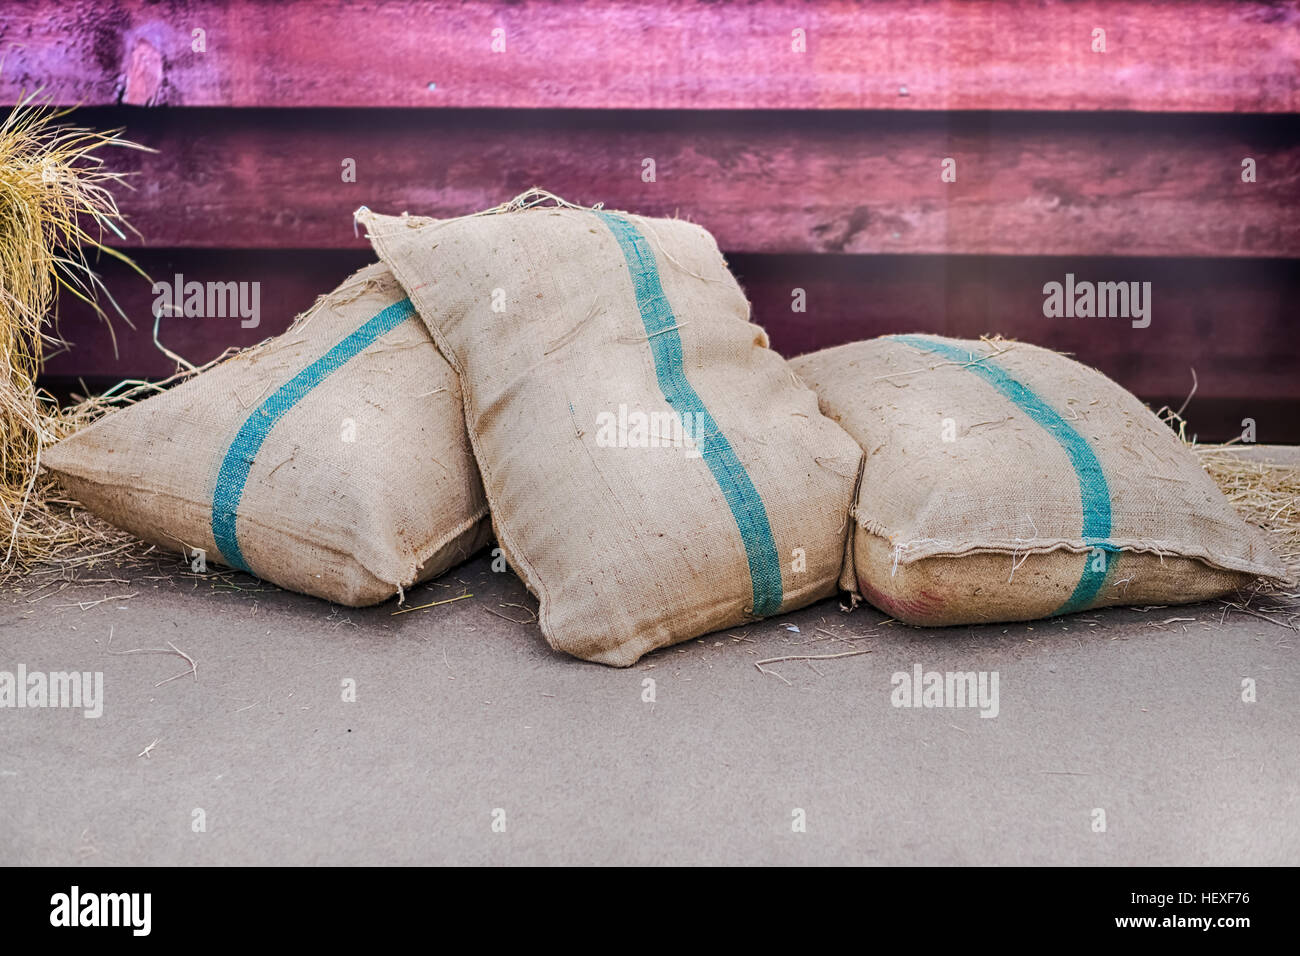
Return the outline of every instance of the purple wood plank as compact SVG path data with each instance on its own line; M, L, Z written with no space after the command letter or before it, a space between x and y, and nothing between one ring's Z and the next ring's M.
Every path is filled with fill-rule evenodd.
M1252 416L1259 424L1261 441L1300 441L1300 337L1294 334L1294 304L1300 297L1300 271L1293 262L1280 260L1061 259L1037 257L819 256L731 255L729 259L753 304L754 320L769 330L774 348L787 356L881 334L922 331L965 337L998 333L1075 354L1152 403L1179 405L1190 389L1194 368L1200 384L1189 413L1204 437L1232 437L1227 426ZM257 329L242 329L237 318L165 318L160 329L164 345L199 364L231 345L248 345L284 329L293 315L370 258L364 251L268 251L146 250L139 259L154 278L171 280L177 271L193 282L261 282L261 322ZM114 265L104 271L112 291L136 322L136 333L118 322L118 360L105 329L76 302L64 302L62 330L76 348L48 362L48 382L58 384L82 377L104 383L137 376L163 377L175 367L152 343L152 294L148 283ZM1151 282L1150 326L1139 330L1123 318L1048 318L1043 315L1043 284L1062 280L1069 271L1081 281ZM803 291L804 312L794 311L798 289Z
M363 203L377 210L453 217L494 205L536 184L578 202L693 219L713 231L723 247L739 252L943 253L1251 257L1300 256L1300 125L1290 118L1045 114L670 113L185 110L85 110L80 118L101 127L126 124L128 134L160 150L156 155L123 150L114 161L137 170L136 191L120 197L148 246L168 247L363 248L353 231L350 212ZM1256 182L1242 182L1242 160L1254 160ZM956 182L941 181L945 158L955 161ZM343 181L347 160L355 161L355 182ZM645 173L647 159L654 162L654 182Z

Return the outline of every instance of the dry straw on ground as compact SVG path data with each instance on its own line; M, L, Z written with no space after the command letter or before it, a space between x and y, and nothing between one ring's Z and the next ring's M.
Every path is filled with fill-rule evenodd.
M64 124L66 113L37 104L33 95L24 97L0 125L0 580L78 545L117 545L119 536L72 510L39 468L41 449L96 415L102 403L90 402L65 410L35 385L45 351L65 347L57 328L57 302L63 292L89 303L107 322L101 300L117 307L90 265L90 257L102 254L131 262L101 242L111 234L123 239L124 222L109 187L123 184L122 175L108 170L100 153L110 147L143 148L122 138L119 131L99 132Z
M1278 464L1253 455L1248 456L1230 445L1212 445L1193 448L1201 463L1243 518L1264 530L1274 551L1294 575L1300 574L1300 466L1293 464Z
M1156 414L1178 434L1180 439L1196 456L1201 464L1243 519L1264 531L1272 548L1293 577L1300 577L1300 464L1271 461L1265 452L1234 440L1224 444L1199 445L1194 434L1188 439L1189 424L1182 416L1197 389L1197 378L1193 369L1191 391L1178 411L1163 406Z

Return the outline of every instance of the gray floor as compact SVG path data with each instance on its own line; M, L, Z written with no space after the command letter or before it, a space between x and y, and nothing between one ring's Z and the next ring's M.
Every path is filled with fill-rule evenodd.
M98 581L0 596L0 669L103 671L105 713L97 720L70 710L0 710L0 864L471 863L1295 864L1300 861L1300 682L1294 629L1216 605L1114 610L1037 623L927 631L889 623L870 607L844 615L835 602L656 653L626 671L583 663L549 650L536 625L512 623L535 606L517 579L478 560L411 595L411 605L472 593L453 603L393 616L394 605L356 611L276 590L242 575L195 577L171 560L165 566L85 571ZM998 672L999 714L987 720L974 709L907 709L891 706L892 673L925 670ZM178 656L109 654L113 651L174 645L197 662L196 676L159 683L189 669ZM858 656L754 666L766 658L852 652ZM1243 677L1256 681L1258 701L1242 702ZM343 680L356 680L356 703L342 701ZM646 678L655 680L655 703L642 701ZM807 832L792 829L796 808L803 811ZM505 833L492 830L497 809L504 811ZM1105 832L1093 832L1098 808L1105 813ZM203 811L205 832L194 832L195 810Z

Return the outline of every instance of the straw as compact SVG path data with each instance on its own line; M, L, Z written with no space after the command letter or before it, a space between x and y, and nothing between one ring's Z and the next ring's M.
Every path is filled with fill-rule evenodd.
M97 414L91 406L61 412L53 398L35 386L45 348L67 348L58 331L56 307L60 293L68 293L89 304L106 323L109 319L99 302L102 297L130 325L88 263L87 254L104 253L137 267L121 254L101 243L106 231L121 239L127 226L108 187L123 184L123 174L108 171L99 153L108 147L145 149L122 138L121 131L98 132L60 123L67 112L39 104L33 95L24 95L0 125L0 579L24 570L73 544L113 545L123 536L87 519L71 502L66 502L40 470L40 450Z
M1182 442L1196 457L1241 517L1264 532L1272 548L1293 577L1300 577L1300 466L1268 460L1261 452L1251 450L1238 439L1222 444L1204 445L1198 443L1195 434L1188 438L1188 423L1182 415L1197 387L1194 371L1192 391L1177 412L1166 406L1157 411L1157 415L1175 431Z

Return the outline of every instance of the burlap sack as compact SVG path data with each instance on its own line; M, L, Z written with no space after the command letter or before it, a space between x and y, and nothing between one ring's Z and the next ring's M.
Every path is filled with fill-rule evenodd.
M625 667L655 648L807 604L834 593L860 451L843 431L818 413L815 396L800 384L749 318L748 304L708 232L690 223L571 208L518 208L446 222L359 212L382 259L390 265L462 379L467 424L484 480L497 537L509 562L539 599L541 629L554 648L601 663Z
M1257 575L1284 580L1287 573L1256 530L1243 521L1171 430L1131 394L1098 372L1053 352L1021 343L904 335L859 342L794 359L793 368L818 395L822 410L855 437L866 453L855 509L856 527L841 584L903 622L929 625L1022 620L1110 605L1191 602L1221 596Z
M464 427L458 381L387 268L377 263L358 272L318 303L283 335L244 352L167 392L114 412L44 452L43 460L73 496L96 514L154 544L245 570L286 588L356 607L376 603L469 557L490 539L485 500Z

